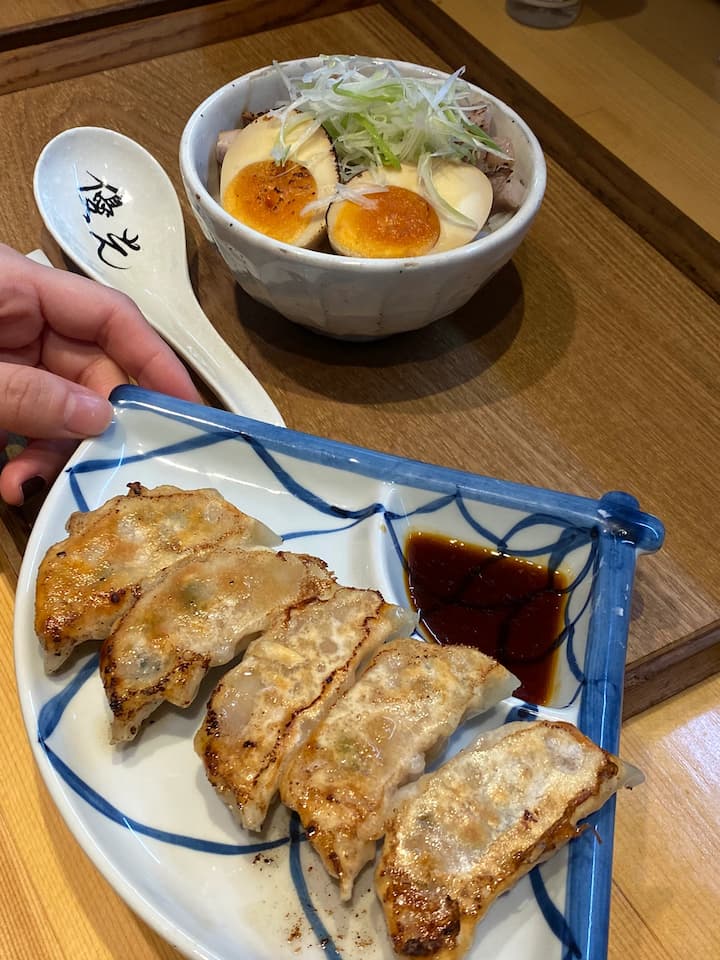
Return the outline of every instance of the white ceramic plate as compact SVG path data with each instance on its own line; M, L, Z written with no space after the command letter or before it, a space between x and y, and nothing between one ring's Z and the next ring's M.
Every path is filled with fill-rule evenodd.
M34 586L37 567L49 545L63 538L65 522L72 510L94 508L138 479L146 485L213 486L243 510L260 518L284 537L286 548L311 552L327 561L343 583L379 588L389 600L407 604L402 552L406 533L413 528L439 532L561 565L571 582L560 668L553 705L538 713L569 719L607 749L617 749L623 669L633 575L638 552L658 549L664 537L661 522L640 512L633 497L613 492L597 501L488 479L347 446L174 400L125 386L112 395L117 415L104 436L84 443L49 494L29 542L18 585L15 626L16 674L26 726L40 769L57 806L82 847L126 902L164 937L189 957L242 960L391 958L392 954L368 869L361 874L352 904L343 906L298 827L282 807L275 809L262 835L244 834L209 786L191 744L217 671L194 706L185 712L164 706L132 745L117 750L108 744L109 713L97 672L97 647L91 644L75 655L58 675L46 676L33 626ZM601 959L606 953L614 808L612 801L592 819L602 844L591 829L496 902L481 925L471 956L508 960ZM452 752L483 728L539 711L513 699L459 732L447 749Z

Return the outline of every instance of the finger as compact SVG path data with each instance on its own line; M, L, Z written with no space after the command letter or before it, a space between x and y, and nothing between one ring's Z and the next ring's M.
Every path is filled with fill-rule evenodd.
M78 341L95 342L131 377L145 387L195 401L199 398L188 372L170 348L149 325L133 301L119 292L78 275L37 264L7 247L0 247L0 276L0 301L9 285L14 289L23 284L30 302L36 295L40 314L50 327L65 337ZM34 326L32 333L37 336Z
M105 398L94 392L47 371L21 365L0 363L0 414L3 429L24 436L30 436L45 439L76 439L100 434L105 430L112 418L112 406Z
M26 344L7 349L0 346L0 362L10 362L21 363L34 366L38 364L42 349L42 340L38 338ZM6 322L0 309L0 340L2 336L6 329Z
M58 375L75 383L79 383L104 397L108 396L114 387L128 382L128 378L124 370L101 349L98 345L71 340L51 331L47 334L43 355L43 366Z
M44 324L38 293L30 278L26 277L14 258L27 259L11 250L11 263L7 263L6 248L0 246L0 351L27 352L30 358L39 354L41 344L40 337ZM32 362L32 360L23 356L23 362Z
M77 441L67 440L65 441L31 441L25 449L8 462L0 474L0 497L10 505L21 506L31 495L50 485L60 472L77 445Z

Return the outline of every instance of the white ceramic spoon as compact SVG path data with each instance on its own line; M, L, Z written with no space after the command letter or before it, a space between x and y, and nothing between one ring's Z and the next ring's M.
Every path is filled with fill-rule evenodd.
M177 194L167 174L151 154L134 141L113 130L95 127L79 127L66 130L47 143L39 157L34 170L34 195L41 217L61 249L91 278L129 294L159 334L196 370L230 411L283 426L283 418L263 387L212 326L196 299L188 273L183 216Z

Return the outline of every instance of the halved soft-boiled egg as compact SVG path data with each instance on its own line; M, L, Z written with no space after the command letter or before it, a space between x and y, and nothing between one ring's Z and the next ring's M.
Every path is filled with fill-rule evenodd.
M328 239L336 252L346 256L376 258L413 257L459 247L473 240L483 227L489 215L493 199L492 184L482 171L468 163L443 160L436 160L431 167L432 191L441 202L433 202L422 183L416 166L404 163L398 168L372 168L356 176L343 187L343 198L332 202L327 215ZM354 188L358 193L358 199L347 198ZM378 192L371 191L373 184L378 186Z
M253 229L281 241L301 247L317 246L325 234L325 203L334 193L338 180L337 162L331 142L325 131L320 127L311 132L312 118L293 117L283 132L286 159L282 163L275 160L281 131L280 117L268 115L257 118L240 130L232 142L221 165L220 196L222 207L235 218Z

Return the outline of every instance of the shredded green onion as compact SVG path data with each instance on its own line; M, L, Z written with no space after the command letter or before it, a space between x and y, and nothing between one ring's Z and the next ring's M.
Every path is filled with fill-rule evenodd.
M341 181L345 182L372 165L399 168L401 163L421 164L428 170L426 157L435 157L475 163L489 152L507 160L507 155L472 118L486 105L462 78L464 67L445 78L403 76L392 63L360 57L322 57L320 65L299 77L289 75L276 63L288 91L288 102L272 111L282 119L280 138L274 154L280 161L287 156L286 135L298 123L298 115L311 115L315 121L304 134L303 140L322 124L332 141L337 155ZM427 172L425 179L431 190L431 176Z

